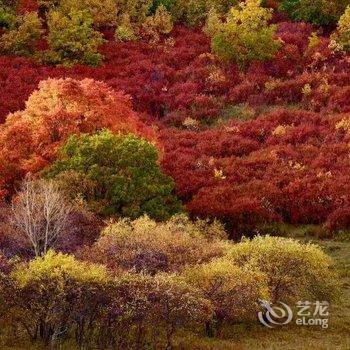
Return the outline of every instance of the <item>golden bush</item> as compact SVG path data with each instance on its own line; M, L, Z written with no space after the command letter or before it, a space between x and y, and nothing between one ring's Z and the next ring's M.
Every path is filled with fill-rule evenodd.
M318 246L309 243L303 244L296 240L278 237L264 236L258 236L250 240L245 238L239 243L232 246L227 255L232 262L241 266L254 267L266 275L270 293L273 302L280 301L287 302L300 300L304 298L309 298L319 300L331 300L337 297L338 291L338 279L333 270L332 263L332 259L321 250Z
M102 262L113 268L132 269L152 274L161 271L178 271L189 265L193 265L209 261L214 258L222 255L229 243L225 240L221 240L224 235L224 231L220 224L216 222L209 224L200 220L192 222L184 215L175 215L168 222L158 223L145 216L133 221L123 219L108 225L102 232L100 238L93 247L93 255L96 261Z

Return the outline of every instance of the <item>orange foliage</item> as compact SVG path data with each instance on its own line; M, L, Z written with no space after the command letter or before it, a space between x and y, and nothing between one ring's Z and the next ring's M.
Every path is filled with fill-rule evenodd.
M0 126L0 147L2 151L0 158L0 196L11 192L15 182L28 173L35 173L41 170L55 159L59 147L71 134L92 133L105 128L117 133L134 133L150 140L155 140L155 135L153 130L142 123L135 112L133 112L130 98L122 93L113 91L105 83L88 79L80 80L69 79L50 79L40 82L38 90L34 91L27 101L25 110L8 115L6 123Z

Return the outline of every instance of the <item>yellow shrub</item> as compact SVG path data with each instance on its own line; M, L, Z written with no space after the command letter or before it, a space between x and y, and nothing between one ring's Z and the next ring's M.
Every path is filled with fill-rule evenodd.
M343 118L338 122L336 124L336 130L340 130L345 132L349 132L350 130L350 118Z
M157 8L157 9L154 15L147 18L145 22L144 26L148 27L158 33L162 34L166 34L170 33L173 27L172 18L168 11L167 12L166 8L162 5Z
M110 299L108 293L113 284L113 280L109 276L105 267L77 260L73 256L49 251L45 256L36 258L27 264L19 264L11 274L9 280L11 281L14 304L7 312L7 316L18 329L25 329L31 336L46 343L50 347L55 341L57 334L61 333L62 329L66 329L67 334L73 333L78 316L82 323L89 321L103 321L102 315L106 308L106 303ZM90 327L89 332L94 330ZM38 331L40 326L40 334Z
M282 81L279 79L270 78L269 80L265 82L265 88L267 91L271 91L277 89L282 85Z
M72 0L39 0L38 2L40 7L43 12L47 14L51 10L60 11L66 15L67 15L72 11L88 11L93 18L94 23L97 27L115 25L116 21L117 13L117 4L116 0L78 0L80 1Z
M205 26L203 29L206 35L213 38L216 34L217 34L218 30L222 24L220 17L218 13L215 9L216 8L212 8L208 13L207 19L205 25Z
M88 10L80 11L72 10L67 14L61 11L53 11L49 12L48 27L49 31L48 38L50 49L46 54L46 60L53 63L70 66L79 63L95 66L101 62L102 56L98 51L99 47L104 43L103 35L93 27L93 18Z
M275 136L276 136L280 137L285 135L287 131L288 127L289 126L283 125L279 125L273 130L272 134Z
M121 19L123 15L127 14L129 16L131 23L140 26L144 23L147 17L149 12L152 5L152 0L117 0L117 7L118 11L119 19Z
M115 0L78 0L80 1L72 0L61 0L59 8L63 12L67 14L71 11L81 11L88 10L91 14L93 18L94 25L98 27L111 26L116 24L117 14L117 6Z
M176 275L160 274L154 277L141 274L127 273L117 277L115 288L113 292L115 297L116 313L119 317L120 330L123 336L123 340L131 337L135 339L143 337L150 332L154 336L154 330L157 330L157 345L151 348L168 349L172 349L172 338L176 329L185 327L188 329L194 326L202 327L204 323L210 320L213 313L213 309L210 301L206 299L200 291L188 284L181 278ZM165 336L166 343L162 345L160 341ZM135 349L146 348L138 344ZM141 329L142 333L136 333L134 332ZM124 332L126 326L129 332Z
M225 234L223 228L218 223L208 224L203 221L199 221L192 223L185 215L178 215L171 218L168 222L162 223L158 223L145 216L133 221L123 220L110 224L103 230L100 238L96 243L93 249L93 255L95 260L106 264L114 268L133 269L153 274L159 271L174 271L181 270L187 265L192 265L209 261L215 257L222 256L227 245L227 241L221 239Z
M346 9L345 13L343 14L339 20L338 24L337 31L332 37L338 45L339 45L346 51L350 51L350 7L349 5Z
M263 236L258 236L251 240L245 238L239 243L232 246L227 256L232 262L241 266L255 267L267 275L271 297L274 302L279 301L287 302L299 300L306 298L329 301L338 295L338 280L332 269L332 260L318 246L311 244L301 244L296 240L277 237Z
M16 24L14 28L7 31L1 36L0 41L0 52L7 54L28 56L34 53L36 41L39 40L42 33L42 25L41 21L38 16L36 12L29 12L17 18Z
M202 24L207 16L210 10L215 10L221 17L227 14L231 7L235 6L240 2L236 0L189 0L182 5L183 9L183 15L185 20L188 25L193 26L197 26Z
M188 283L203 291L204 295L211 301L214 306L215 314L218 320L237 320L241 321L256 318L256 314L259 309L258 299L268 300L269 296L266 276L261 272L254 268L248 267L240 267L234 264L226 258L221 258L208 263L200 265L190 269L185 272L185 278Z
M276 26L268 23L272 16L270 10L260 6L261 0L248 0L241 3L238 8L232 7L228 14L225 22L219 21L219 14L214 10L210 11L205 31L212 38L212 49L221 59L236 62L239 66L243 67L253 60L267 60L272 58L278 50L281 44L279 40L275 39Z
M311 94L312 93L312 89L311 85L307 83L307 84L304 85L301 92L302 92L303 95L307 95L306 96Z
M60 253L55 253L54 251L50 250L43 256L30 261L27 266L20 265L13 271L12 276L22 287L34 281L47 280L51 279L56 281L61 280L74 279L72 280L83 282L105 282L108 278L107 270L104 266L77 260L71 255Z
M116 29L115 34L115 40L118 41L132 41L137 39L137 36L133 27L130 21L130 18L128 14L124 14L121 19L119 24Z
M313 49L319 45L320 40L318 35L317 32L312 32L311 36L308 39L309 43L308 41L308 49Z

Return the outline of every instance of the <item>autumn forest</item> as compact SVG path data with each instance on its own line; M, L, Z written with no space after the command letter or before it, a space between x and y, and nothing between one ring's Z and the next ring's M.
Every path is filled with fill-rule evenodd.
M55 349L264 350L297 349L350 350L350 0L0 0L0 349L29 350ZM305 302L318 307L298 325L299 306ZM318 326L311 316L329 321L326 328ZM330 309L319 309L320 301Z

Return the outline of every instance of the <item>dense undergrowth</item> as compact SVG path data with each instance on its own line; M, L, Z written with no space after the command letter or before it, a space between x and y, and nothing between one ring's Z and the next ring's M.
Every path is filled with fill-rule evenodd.
M81 1L22 0L18 2L0 0L0 321L4 330L0 336L5 347L12 341L30 346L115 349L184 348L194 339L198 349L240 348L236 338L233 343L223 339L240 327L249 331L242 345L259 349L251 334L254 330L263 333L256 325L256 314L261 308L260 300L294 303L305 299L334 301L339 308L340 282L333 261L319 246L280 236L291 236L291 228L307 224L307 234L324 239L345 237L350 227L350 9L348 1L301 0L263 1L206 0L174 1L127 0Z
M178 26L170 33L174 41L170 47L165 39L155 47L146 42L117 43L111 40L102 47L106 61L99 67L76 66L72 68L44 66L25 58L1 57L1 114L4 119L7 114L24 108L25 102L42 79L69 77L76 79L92 78L104 82L117 91L122 90L132 96L132 105L144 122L157 126L164 148L163 169L175 179L178 194L194 215L219 217L236 227L249 221L254 225L263 221L281 220L293 223L327 223L333 228L337 228L339 219L337 213L347 213L349 209L348 191L344 188L349 181L348 145L349 79L349 63L347 55L332 52L329 48L329 38L321 36L315 46L310 47L309 42L312 29L308 24L283 22L278 24L277 34L285 41L276 58L264 63L254 63L243 73L234 65L222 64L208 52L210 48L208 39L200 31ZM230 199L222 198L224 192Z

